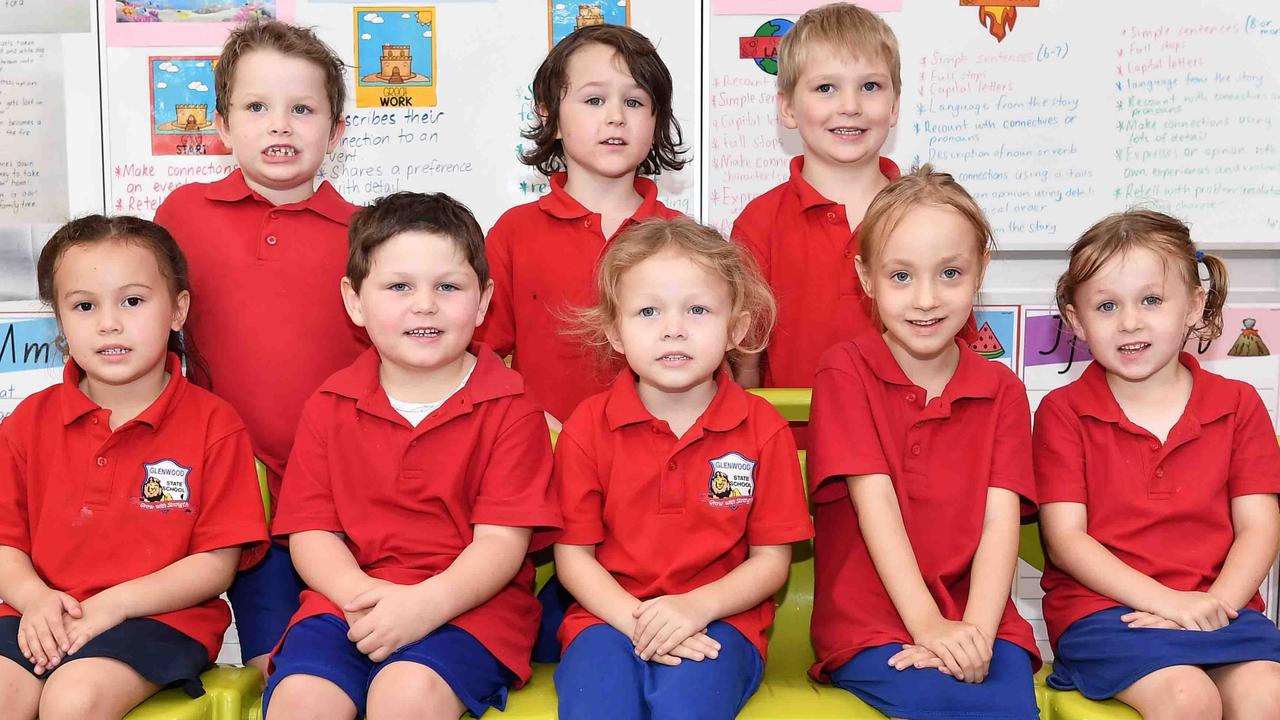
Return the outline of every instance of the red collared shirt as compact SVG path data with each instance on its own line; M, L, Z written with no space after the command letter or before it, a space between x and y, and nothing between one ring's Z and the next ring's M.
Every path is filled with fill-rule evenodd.
M681 438L675 438L666 422L655 419L641 403L630 369L622 371L610 389L583 402L569 419L557 441L555 473L566 527L558 543L596 546L596 558L628 592L641 600L687 592L722 578L747 559L749 546L780 545L810 539L812 531L794 442L785 421L769 403L743 391L723 369L716 374L717 392L707 410ZM775 607L772 597L756 607L724 619L744 634L764 656ZM603 622L575 603L566 614L558 635L564 648L585 628Z
M819 358L825 350L836 343L852 339L876 327L870 303L866 299L856 275L853 258L859 254L858 228L850 235L845 207L821 195L802 176L804 156L792 158L790 179L749 203L733 224L732 238L750 250L778 300L778 319L764 359L763 378L764 387L811 387ZM900 177L899 167L887 157L879 158L879 170L889 181Z
M1203 370L1190 354L1182 353L1180 360L1193 374L1193 389L1188 403L1163 444L1147 430L1128 421L1110 389L1103 367L1094 361L1076 381L1047 395L1036 410L1034 437L1035 472L1040 501L1085 503L1088 509L1088 534L1126 564L1171 589L1206 592L1218 576L1235 537L1229 502L1237 496L1280 493L1280 451L1271 422L1257 391L1250 385ZM1047 561L1042 581L1044 615L1052 644L1073 621L1121 603L1093 592ZM1247 607L1262 611L1263 601L1256 593Z
M0 543L28 554L38 575L50 586L83 601L107 589L153 573L193 554L249 544L245 556L264 547L267 535L250 442L243 425L229 404L188 382L181 374L181 362L172 353L168 359L169 382L155 401L139 415L112 431L109 427L110 411L99 407L77 388L83 373L73 360L66 364L63 382L25 399L0 427ZM216 658L232 615L223 599L213 598L193 607L151 616L204 645L211 661ZM14 608L0 603L0 616L19 616Z
M1007 367L981 358L957 338L961 359L941 395L925 404L926 392L908 380L880 335L872 333L831 348L820 363L815 380L811 421L813 446L808 457L811 496L815 505L815 598L811 629L818 662L809 672L821 680L864 649L912 639L878 575L864 541L844 478L854 475L887 474L892 480L905 528L926 586L946 619L961 620L967 604L972 564L982 533L988 488L999 487L1019 494L1026 514L1034 510L1034 484L1031 467L1030 412L1025 387ZM1038 668L1038 654L1030 626L1020 616L1009 598L996 635L1028 650Z
M192 379L229 401L248 426L257 457L268 467L271 496L276 497L304 402L326 377L351 363L368 344L367 335L349 321L342 304L339 285L346 269L348 220L357 208L344 200L326 181L304 202L275 206L248 187L239 169L223 179L210 184L192 183L175 190L158 209L155 217L175 238L188 258L193 298L185 330L209 368L208 379L195 372Z
M351 365L330 377L305 406L272 532L280 536L314 529L341 533L360 568L370 576L400 584L415 584L446 570L472 541L474 524L543 528L560 528L560 513L550 482L552 459L550 441L542 411L525 395L522 379L484 345L471 346L478 362L465 385L415 428L393 409L379 382L380 357L372 347ZM527 558L514 578L489 601L449 621L474 636L524 683L530 675L530 656L541 609L533 594L534 567ZM338 606L318 592L306 590L292 624L317 614L343 615ZM551 535L538 531L530 550L549 545Z
M610 240L631 224L652 217L668 219L681 215L658 202L656 183L644 177L635 178L635 189L643 198L641 206L607 240L602 233L600 215L587 209L564 190L565 172L550 177L550 192L539 200L507 210L499 219L486 237L486 254L496 288L484 323L476 336L501 355L513 355L512 366L523 375L531 393L558 419L564 422L582 400L605 389L620 363L602 360L594 348L585 346L581 339L567 333L566 312L593 305L596 300L596 268Z

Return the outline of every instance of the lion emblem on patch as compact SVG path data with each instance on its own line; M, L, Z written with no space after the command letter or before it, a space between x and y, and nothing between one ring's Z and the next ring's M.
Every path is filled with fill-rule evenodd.
M731 452L710 460L711 472L706 499L708 504L713 507L725 507L733 509L750 504L754 495L756 462L737 452Z

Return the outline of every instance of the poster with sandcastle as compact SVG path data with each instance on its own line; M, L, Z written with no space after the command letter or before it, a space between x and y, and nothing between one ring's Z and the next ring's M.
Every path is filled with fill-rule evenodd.
M565 0L548 0L548 24L549 46L553 47L561 40L576 30L589 25L611 24L616 25L630 25L630 0L584 0L577 2Z
M416 107L435 106L437 101L435 8L422 6L404 7L354 7L354 21L356 65L356 107Z
M226 155L230 153L219 137L214 125L215 101L213 65L216 58L211 56L153 57L149 57L151 105L151 143L153 155Z

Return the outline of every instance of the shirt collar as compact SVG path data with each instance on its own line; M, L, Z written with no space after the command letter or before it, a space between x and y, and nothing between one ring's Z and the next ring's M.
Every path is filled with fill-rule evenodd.
M1179 354L1179 362L1191 372L1193 382L1191 395L1183 415L1191 415L1200 426L1229 414L1237 408L1237 397L1223 386L1223 378L1204 370L1191 354L1184 351ZM1106 379L1105 368L1094 359L1082 374L1071 399L1071 404L1077 415L1093 417L1103 422L1119 424L1128 422Z
M401 417L391 406L378 378L381 360L376 347L370 346L350 365L334 374L320 387L319 391L355 400L357 409L394 420ZM486 401L524 393L524 382L519 374L507 367L486 344L475 342L468 349L477 359L469 379L453 397L460 398L467 409Z
M955 371L943 390L941 398L947 405L961 398L994 398L999 388L998 370L994 362L986 360L973 351L960 336L954 340L959 349L959 358ZM883 382L910 387L917 386L905 375L881 334L870 332L856 338L854 344L872 372Z
M788 182L789 186L800 202L802 211L815 207L822 207L837 204L825 197L804 179L802 172L804 164L804 155L799 155L792 158L790 162L790 178ZM880 156L878 163L879 170L890 181L897 180L901 175L900 169L894 161L887 157Z
M733 380L726 365L722 365L714 375L717 386L716 393L711 402L695 424L712 431L726 432L735 428L747 419L748 399L745 391ZM605 406L606 419L611 430L616 430L626 425L656 421L640 399L636 386L636 376L627 366L619 374L609 390Z
M595 214L580 203L564 189L568 173L560 172L552 175L549 180L550 191L537 200L539 208L551 216L561 219L577 219ZM657 186L653 180L637 175L634 180L634 189L642 198L642 203L631 217L634 221L658 215L659 202L657 196Z
M70 425L85 415L102 408L80 390L79 383L84 377L84 373L74 360L69 358L64 367L63 383L60 387L60 393L63 425ZM168 353L165 371L171 376L160 394L149 406L133 419L133 422L144 423L154 429L158 428L168 413L175 397L180 391L180 386L186 382L182 372L182 362L176 354Z
M309 210L340 224L347 224L357 208L344 200L328 181L323 181L309 198L295 203L277 206L273 206L286 211ZM269 205L273 204L248 186L241 169L237 169L226 177L206 186L205 195L210 200L222 202L237 202L250 199Z

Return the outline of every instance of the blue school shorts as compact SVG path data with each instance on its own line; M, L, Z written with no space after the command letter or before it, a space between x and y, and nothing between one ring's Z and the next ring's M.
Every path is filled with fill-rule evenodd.
M366 714L368 691L374 678L385 666L396 662L414 662L432 669L446 682L472 715L480 718L489 707L504 709L508 688L518 679L469 633L453 625L445 625L420 640L398 649L382 662L374 663L347 638L349 626L344 619L328 614L305 618L288 631L281 648L273 657L274 671L269 677L263 700L264 718L271 695L282 680L290 675L301 674L316 676L334 683L351 699L357 710L357 718Z
M565 650L555 675L560 720L683 720L729 720L735 717L758 687L762 678L764 664L759 652L736 628L722 620L709 625L708 635L721 644L719 657L700 661L684 660L679 666L668 666L641 660L628 637L607 624L594 625L582 631Z
M1280 629L1259 612L1245 609L1225 627L1212 631L1193 631L1157 628L1130 628L1119 618L1133 610L1127 607L1116 607L1093 613L1072 623L1058 639L1053 672L1047 682L1050 687L1061 690L1078 690L1086 697L1094 700L1111 698L1143 677L1162 668L1178 665L1209 666L1259 660L1280 661Z
M572 596L559 581L557 575L552 575L537 596L542 611L538 633L532 653L532 661L539 663L555 663L560 660L561 652L558 631L568 608L573 604L574 600Z
M63 658L53 672L80 658L109 658L125 663L145 679L162 687L181 687L192 699L205 694L199 675L210 665L206 648L196 640L156 620L148 618L132 618L106 630L92 639L74 654ZM10 659L34 675L34 665L22 655L17 639L20 617L2 617L0 621L0 656ZM51 673L46 671L40 678L49 678Z
M300 605L299 596L306 586L293 567L288 549L272 541L262 561L251 568L237 573L227 593L233 612L241 650L242 662L270 653L276 646Z
M998 639L994 642L988 677L981 683L967 683L953 678L934 668L919 669L912 667L899 671L887 663L903 647L896 643L865 649L831 673L832 684L850 692L885 715L913 720L955 718L968 718L988 720L1037 720L1040 716L1035 697L1031 657L1026 650L1006 640Z

